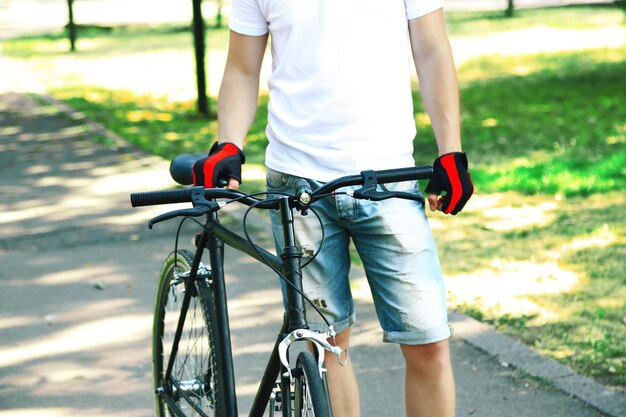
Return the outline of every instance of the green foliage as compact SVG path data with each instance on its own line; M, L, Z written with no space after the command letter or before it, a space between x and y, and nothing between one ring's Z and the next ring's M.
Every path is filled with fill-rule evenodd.
M499 231L500 223L489 210L468 210L460 217L446 219L446 229L434 230L445 272L448 276L462 275L458 280L471 280L472 271L487 271L491 274L500 274L502 281L515 280L516 276L493 266L494 261L515 265L512 269L525 267L524 273L528 294L523 297L538 307L536 312L512 310L502 293L498 307L490 306L481 299L461 300L454 293L450 294L451 305L456 309L478 319L493 324L498 330L515 337L580 372L617 387L626 387L626 316L626 219L620 214L626 212L626 196L620 190L555 200L537 218L541 222L516 227L509 225L507 230ZM546 206L546 196L529 197L509 192L502 196L509 213L501 214L511 222L518 216L530 216L537 207ZM541 292L545 282L557 285L562 278L559 273L567 277L576 277L576 284L564 286L561 291ZM546 271L542 271L542 265L553 265ZM480 285L480 279L476 279L476 286ZM486 285L483 291L490 292ZM531 288L536 284L538 291Z
M561 362L585 374L593 377L601 381L618 387L626 385L626 346L620 338L624 333L618 328L624 324L608 320L582 318L574 316L566 322L556 322L529 328L517 334L523 341L535 347L538 351L554 356Z
M154 154L170 159L178 154L196 152L202 149L209 149L216 136L216 120L208 120L198 115L193 102L179 103L171 102L164 98L157 98L150 96L137 96L127 91L113 91L97 87L67 87L58 89L52 92L56 98L61 99L72 107L82 112L89 118L104 124L107 128L123 137L130 142Z
M502 11L456 12L450 12L446 13L448 30L454 36L468 35L477 36L512 30L524 29L539 25L554 28L579 29L595 28L608 25L618 25L622 24L623 17L618 5L599 5L594 6L579 6L559 7L543 9L515 9L515 18L507 19Z
M73 108L82 112L90 119L101 123L111 130L135 145L163 158L169 160L180 154L207 152L217 137L217 123L214 116L208 119L198 114L194 102L172 102L163 97L159 98L147 95L138 96L129 91L117 90L110 90L94 86L69 86L55 89L50 92L58 99L62 100ZM264 133L267 114L267 97L261 99L258 113L245 146L247 158L246 168L263 165L265 148L268 143ZM241 190L251 192L262 191L265 181L247 178ZM209 106L215 108L215 102Z
M620 51L620 62L604 62L609 53L602 54L581 52L519 57L512 63L500 57L481 58L468 63L459 70L462 78L464 73L477 74L485 61L489 62L486 72L499 75L495 78L472 80L465 83L462 89L464 146L470 156L473 179L481 191L488 192L513 190L529 194L544 193L570 195L584 195L621 188L626 178L626 109L623 105L626 100L626 52ZM432 155L433 136L430 125L420 123L415 146L418 154ZM543 68L527 75L508 75L507 71L522 67L527 69Z
M469 303L465 302L465 303L455 305L455 309L460 312L477 320L482 321L485 319L485 315L484 310L481 306L476 303Z
M133 26L102 27L98 26L78 26L77 56L82 57L92 56L97 57L126 53L134 53L155 52L169 50L191 49L193 44L191 38L191 26L169 25L150 26L141 25ZM68 42L66 32L61 32L6 40L2 42L2 52L7 56L17 58L32 58L59 57L68 53ZM227 46L228 38L228 30L224 28L212 29L208 32L207 41L207 49L223 49Z

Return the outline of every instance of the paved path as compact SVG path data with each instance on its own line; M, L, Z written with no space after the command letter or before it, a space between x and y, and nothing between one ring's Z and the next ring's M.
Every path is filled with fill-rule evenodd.
M0 69L0 289L0 416L74 417L83 416L143 417L151 415L150 350L151 309L160 262L173 246L173 225L159 225L150 233L144 223L160 209L130 209L127 193L171 186L165 162L128 149L100 145L91 140L97 127L75 114L70 116L47 104L40 104L26 95L12 77L9 62L1 62ZM466 317L453 314L457 334L451 343L458 388L458 416L545 416L561 417L620 416L626 408L626 398L586 379ZM228 250L228 284L238 386L242 411L250 403L257 376L281 316L278 290L273 275ZM361 296L351 356L355 364L361 384L363 417L403 416L402 395L403 368L398 347L382 344L371 301ZM261 229L259 239L267 237Z

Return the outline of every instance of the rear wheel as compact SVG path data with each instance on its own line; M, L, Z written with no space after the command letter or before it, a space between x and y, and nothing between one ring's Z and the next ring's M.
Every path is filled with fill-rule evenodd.
M324 373L321 377L317 362L311 352L300 352L297 359L295 373L294 404L295 416L300 417L310 416L321 417L332 417Z
M199 271L195 284L189 285L189 273L193 260L193 254L185 249L170 254L163 266L156 298L153 331L153 371L156 396L156 412L158 417L173 416L219 416L222 404L219 395L221 391L219 374L220 368L216 362L215 331L215 314L212 289L209 280L209 271ZM170 378L166 381L165 374L169 362L176 331L182 310L185 291L192 291L192 295L186 315L182 333Z

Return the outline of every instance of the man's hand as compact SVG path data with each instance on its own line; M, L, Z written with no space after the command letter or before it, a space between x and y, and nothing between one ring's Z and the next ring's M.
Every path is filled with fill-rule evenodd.
M242 165L245 161L245 156L242 150L232 143L220 143L216 142L211 148L207 157L199 160L193 165L193 181L194 185L202 185L207 188L213 188L225 185L232 189L238 189L239 185L242 181L241 177Z
M426 188L429 203L431 211L440 210L447 214L455 215L460 212L473 193L474 187L469 172L467 171L468 165L466 154L461 152L454 152L445 154L436 159L433 165L433 175ZM439 195L443 190L447 193L440 197Z

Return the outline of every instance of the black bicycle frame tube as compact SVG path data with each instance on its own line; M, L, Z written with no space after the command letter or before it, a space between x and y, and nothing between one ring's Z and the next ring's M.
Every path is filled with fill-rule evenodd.
M216 326L220 341L217 345L219 362L226 365L223 384L225 401L227 401L225 417L236 417L237 413L233 367L223 265L223 244L225 243L263 263L268 263L276 269L280 270L282 274L292 285L286 285L287 307L282 327L266 368L250 412L250 417L262 417L269 401L270 396L282 366L278 353L278 345L291 331L308 327L306 319L303 296L297 291L302 291L302 278L300 264L302 253L296 248L293 221L293 214L288 198L281 198L279 204L285 246L280 258L265 250L252 244L246 239L220 225L215 213L209 214L201 242L205 239L205 235L210 235L204 242L210 254L217 318ZM289 378L280 378L283 386L283 401L289 402ZM290 407L283 403L283 415L290 416Z
M304 300L300 292L302 292L302 279L300 261L303 255L296 246L295 238L293 212L289 206L289 201L287 197L283 197L279 200L279 204L281 215L281 220L283 228L284 248L281 257L283 261L282 266L282 271L284 277L292 284L286 286L287 304L288 331L290 332L296 329L308 328L305 311Z
M262 417L265 412L268 402L281 368L281 364L278 352L278 344L286 337L287 321L285 317L281 331L274 346L260 384L250 411L249 417Z
M212 222L206 225L207 229L218 238L230 246L250 256L260 262L269 264L275 269L280 270L282 266L282 262L280 258L273 254L258 246L253 246L248 240L233 232L216 222Z
M282 417L291 417L291 381L288 375L287 376L284 372L281 376L281 384L282 406ZM299 417L298 415L294 417Z
M233 359L230 338L230 332L223 264L224 262L224 243L220 239L210 232L205 230L204 234L209 235L206 245L209 252L216 318L216 324L217 340L220 341L216 344L217 354L217 360L222 366L222 390L221 397L224 408L222 411L224 417L238 417L235 385L235 381L233 365ZM216 213L210 213L206 219L210 222L216 223L218 222ZM201 245L198 250L202 250Z
M189 287L193 287L202 255L202 251L197 251L195 255L188 280L185 284L186 288L185 294L181 306L181 311L172 345L172 347L167 366L166 372L164 377L164 381L170 381L174 363L178 352L179 342L181 338L186 316L194 289ZM207 233L203 233L199 243L205 245L209 236Z

